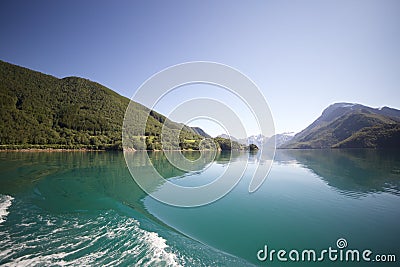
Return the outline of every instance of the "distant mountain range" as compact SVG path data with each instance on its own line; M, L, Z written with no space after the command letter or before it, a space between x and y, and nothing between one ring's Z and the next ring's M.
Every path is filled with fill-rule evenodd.
M336 148L400 148L400 110L387 107L379 108L373 108L359 104L349 103L336 103L331 105L323 111L321 116L305 129L294 136L294 138L280 146L282 148L309 148L313 149Z
M275 145L277 148L289 141L293 138L294 134L294 132L286 132L288 133L277 134L271 137L267 137L260 134L258 135L254 135L250 136L247 138L238 139L234 137L224 134L218 136L220 137L230 139L244 145L256 144L259 148L260 147L264 144L266 147L270 147L274 145L274 141L275 141Z

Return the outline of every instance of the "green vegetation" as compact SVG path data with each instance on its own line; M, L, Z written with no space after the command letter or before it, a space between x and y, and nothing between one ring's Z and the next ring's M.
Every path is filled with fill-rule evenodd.
M77 77L58 78L1 61L0 62L0 149L44 148L69 149L122 150L122 126L125 112L130 100L97 83ZM126 133L129 137L130 147L139 150L172 150L181 149L188 150L211 149L219 149L219 143L226 143L222 140L216 140L215 144L209 143L213 140L201 141L208 136L202 129L189 127L169 120L164 116L137 103L132 103L133 111ZM138 122L147 121L144 135ZM234 150L240 145L234 144ZM161 137L162 127L164 126L164 131Z
M0 127L0 145L15 146L16 148L33 146L59 148L117 149L121 147L121 123L126 105L130 101L101 85L85 79L73 77L58 79L54 77L3 62L0 62L0 102L2 107L0 111L1 122Z
M215 137L214 140L220 148L222 151L237 150L242 150L246 149L246 146L239 143L235 141L232 141L232 140L220 137Z
M315 149L328 148L400 148L400 118L396 115L400 112L392 108L390 116L384 113L389 109L379 110L359 105L351 109L336 108L330 114L325 110L322 116L314 122L290 141L284 144L281 148Z
M375 148L396 149L400 149L400 124L388 124L384 125L371 127L367 127L356 133L339 143L333 146L335 148Z
M256 151L260 149L256 146L258 145L252 144L249 145L249 150L252 151Z

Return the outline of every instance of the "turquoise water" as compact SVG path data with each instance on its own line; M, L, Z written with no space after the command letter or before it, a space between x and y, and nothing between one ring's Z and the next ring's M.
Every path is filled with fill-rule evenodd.
M248 169L239 184L225 197L206 206L194 208L177 208L160 203L145 194L131 178L122 153L104 152L84 152L20 153L0 152L0 264L15 265L131 265L142 266L249 266L253 265L270 266L353 266L398 266L400 254L399 238L400 234L400 154L394 151L352 150L348 151L340 150L327 151L321 150L278 150L268 178L257 192L250 194L248 188L252 172L257 165L264 166L257 156L245 153L219 154L216 160L199 166L199 171L184 172L171 166L161 152L149 153L151 163L164 177L177 184L191 186L206 184L213 180L227 168L233 168L242 161L249 161ZM348 244L347 249L371 250L374 254L396 255L396 263L356 262L331 262L327 258L322 262L282 262L277 259L263 261L257 260L257 252L267 245L269 249L299 250L312 249L320 251L329 247L336 248L336 241L340 238L345 238ZM146 152L135 152L132 160L144 176L150 167L146 160ZM189 152L186 157L195 159L198 155ZM163 185L154 185L155 191Z

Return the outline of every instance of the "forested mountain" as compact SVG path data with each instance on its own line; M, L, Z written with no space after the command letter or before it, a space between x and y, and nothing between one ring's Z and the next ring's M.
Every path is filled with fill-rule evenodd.
M392 108L385 107L377 109L358 104L346 103L336 103L325 109L320 117L304 130L295 135L293 139L281 146L281 148L396 148L400 148L400 111Z
M0 61L0 148L70 148L107 149L122 149L121 141L122 123L129 99L97 83L86 79L75 77L69 77L61 79L12 64ZM133 103L136 118L148 117L144 136L140 131L140 127L133 122L130 132L134 149L172 149L177 147L181 149L198 149L200 142L206 134L202 129L193 129L185 125L166 120L165 116L149 109L138 103ZM169 140L169 134L176 133L178 130L179 142ZM161 130L165 123L165 132L163 147L161 143Z

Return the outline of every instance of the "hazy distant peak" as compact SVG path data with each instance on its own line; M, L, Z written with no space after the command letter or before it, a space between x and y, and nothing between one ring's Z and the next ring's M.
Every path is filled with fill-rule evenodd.
M205 132L202 128L198 127L190 127L195 133L206 138L211 138L211 136Z
M279 135L293 136L296 135L296 132L284 132Z

